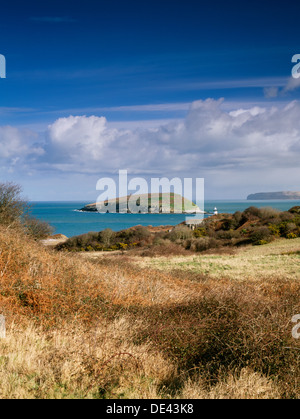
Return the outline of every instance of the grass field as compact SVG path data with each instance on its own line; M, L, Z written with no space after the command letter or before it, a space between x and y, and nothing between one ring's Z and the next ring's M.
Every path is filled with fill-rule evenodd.
M300 341L292 337L292 316L300 312L299 296L300 286L299 261L300 239L279 239L267 245L240 248L231 254L215 253L168 257L152 257L130 256L130 252L100 255L94 252L74 254L52 250L9 228L0 227L0 312L6 317L6 339L0 339L0 398L273 398L299 398L300 361L299 357Z
M208 275L213 278L226 278L238 281L256 280L279 277L294 280L300 280L300 237L292 240L281 239L263 246L249 246L233 250L224 254L217 253L185 256L141 258L135 258L134 261L141 266L158 269L164 271L170 271L175 269L179 269L196 273Z

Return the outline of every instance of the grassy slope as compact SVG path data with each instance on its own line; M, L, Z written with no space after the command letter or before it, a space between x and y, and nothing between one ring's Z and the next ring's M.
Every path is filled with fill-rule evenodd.
M206 274L216 279L221 277L240 281L265 279L277 277L295 280L300 280L300 238L291 240L279 239L274 242L261 246L249 246L242 248L236 249L230 254L226 254L208 253L199 255L144 258L134 258L135 262L141 266L159 269L163 271L168 271L178 269L191 271L195 273Z
M298 255L280 255L299 250L299 239L280 241L259 248L241 249L234 256L216 255L197 256L196 269L189 267L193 260L180 260L179 270L173 271L177 261L170 259L160 266L161 259L147 260L147 267L139 266L128 259L126 255L109 256L93 261L74 255L54 252L30 241L17 232L0 229L0 302L2 314L6 316L7 338L0 340L0 397L5 398L159 398L164 397L245 398L299 397L299 342L291 337L291 316L300 312L299 297L300 286L299 277L291 268L298 260ZM259 275L245 276L257 262ZM231 271L224 269L224 257ZM202 260L206 267L200 270ZM165 268L157 271L156 266Z

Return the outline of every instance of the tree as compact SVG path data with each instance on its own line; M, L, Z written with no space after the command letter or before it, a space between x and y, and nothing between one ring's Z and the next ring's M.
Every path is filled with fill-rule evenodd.
M40 239L48 236L53 233L53 229L48 223L30 216L30 207L26 201L21 197L22 188L18 185L11 182L0 183L0 225L19 227L27 234L37 239Z
M0 183L0 224L9 225L17 223L20 223L22 215L25 213L28 208L28 206L25 201L21 197L21 192L22 190L20 186L10 182L6 183Z
M116 235L110 228L106 228L106 229L100 232L100 239L104 246L108 248L112 243L112 242Z

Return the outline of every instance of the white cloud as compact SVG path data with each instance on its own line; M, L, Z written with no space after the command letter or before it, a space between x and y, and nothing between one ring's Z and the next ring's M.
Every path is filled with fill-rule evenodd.
M259 185L268 180L268 185L282 180L286 173L299 178L300 140L300 105L296 100L283 108L274 107L270 108L254 106L248 109L240 108L229 111L224 110L223 100L206 99L192 103L185 119L150 128L133 129L111 128L104 117L92 116L72 116L58 119L48 127L43 143L33 131L22 131L12 127L0 127L0 158L18 166L28 168L37 172L51 170L55 172L88 174L115 173L120 169L128 169L130 173L145 173L171 177L175 175L205 177L210 184L226 184L236 188L239 182L257 185L256 189L262 189Z
M280 165L289 165L296 160L294 154L300 140L300 129L299 116L300 106L298 102L292 102L283 109L254 107L227 112L221 109L222 100L208 100L193 102L186 118L181 121L176 121L154 128L127 130L109 128L106 119L102 117L71 116L59 119L49 126L47 134L48 144L46 149L48 162L63 170L98 172L100 167L108 171L115 171L125 166L134 170L162 170L190 169L194 166L205 168L212 167L242 167L255 167L262 163L271 166L280 160Z
M36 144L36 141L38 137L36 133L25 129L21 130L17 128L9 126L0 126L0 160L12 159L19 158L17 159L23 158L23 159L31 155L42 155L44 152L43 148Z

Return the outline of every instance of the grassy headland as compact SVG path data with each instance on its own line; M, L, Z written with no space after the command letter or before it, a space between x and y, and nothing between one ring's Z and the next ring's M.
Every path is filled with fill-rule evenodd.
M199 207L194 203L188 199L178 194L172 192L168 193L160 193L141 194L137 196L133 195L129 195L124 197L120 197L86 205L81 209L82 211L93 212L113 212L117 213L122 212L129 212L132 204L135 212L146 213L161 213L165 212L170 213L189 213L200 212Z

